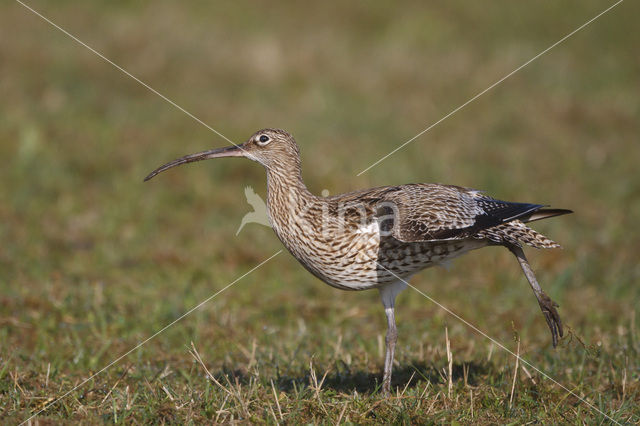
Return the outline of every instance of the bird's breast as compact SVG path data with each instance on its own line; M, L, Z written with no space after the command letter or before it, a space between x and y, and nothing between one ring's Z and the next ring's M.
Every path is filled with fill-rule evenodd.
M300 263L316 276L328 284L339 288L356 290L374 287L378 285L376 270L377 266L378 249L380 244L380 233L378 224L374 221L368 223L356 225L338 220L327 220L326 217L324 222L294 221L286 226L282 224L273 226L275 232L285 246Z

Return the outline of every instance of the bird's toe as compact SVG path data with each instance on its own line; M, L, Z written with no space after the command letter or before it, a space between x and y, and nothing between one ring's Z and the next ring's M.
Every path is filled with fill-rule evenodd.
M552 342L554 347L556 347L559 339L564 336L562 322L556 307L560 306L546 295L543 292L539 300L539 304L552 335Z

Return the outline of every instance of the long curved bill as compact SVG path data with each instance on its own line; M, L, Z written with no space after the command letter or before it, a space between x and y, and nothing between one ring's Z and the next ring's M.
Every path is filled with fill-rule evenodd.
M157 168L144 178L145 182L156 176L158 174L170 168L184 164L213 158L230 157L241 157L245 155L244 149L238 145L232 146L205 151L185 156L172 161Z

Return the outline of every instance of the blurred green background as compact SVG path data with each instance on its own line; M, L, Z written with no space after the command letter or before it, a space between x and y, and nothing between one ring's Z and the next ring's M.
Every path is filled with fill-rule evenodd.
M413 284L514 351L513 332L518 330L524 357L618 421L638 421L639 365L637 334L640 231L640 64L637 1L623 3L362 176L356 174L613 3L590 1L543 2L318 2L32 2L28 4L238 144L263 126L289 130L301 145L304 177L311 192L335 194L365 187L413 182L438 182L478 188L497 198L572 208L576 214L535 224L535 228L561 243L565 250L527 251L542 287L561 305L560 314L575 334L552 351L548 330L516 262L506 250L486 249L457 260L451 270L431 269L415 277ZM252 161L220 160L172 170L143 185L142 179L150 170L178 156L229 144L14 1L0 4L0 314L0 416L21 421L283 247L269 228L249 224L235 237L242 216L252 210L244 198L245 185L265 196L264 170ZM603 417L533 371L535 384L521 372L515 403L509 404L514 359L412 290L398 297L399 344L395 382L405 397L381 402L375 388L383 362L380 343L386 326L377 292L345 293L326 286L306 272L288 253L283 253L40 415L55 420L173 422L203 421L328 422L463 421L603 421ZM471 368L472 382L454 373L454 397L446 394L444 328L450 335L455 369ZM237 398L211 382L187 350L192 340L209 369ZM319 377L328 372L323 387L314 387L309 362L312 358Z

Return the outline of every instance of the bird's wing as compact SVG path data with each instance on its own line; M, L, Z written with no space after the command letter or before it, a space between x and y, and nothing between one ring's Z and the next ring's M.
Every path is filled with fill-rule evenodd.
M388 188L378 205L378 216L382 219L381 224L382 229L388 229L393 237L403 242L415 242L439 240L451 240L467 238L482 230L532 214L544 206L536 204L505 202L488 197L477 191L456 186L432 184L414 184Z

